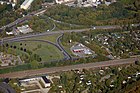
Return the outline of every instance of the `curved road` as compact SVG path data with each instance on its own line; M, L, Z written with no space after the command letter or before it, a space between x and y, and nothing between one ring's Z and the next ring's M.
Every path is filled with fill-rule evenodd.
M72 57L64 50L64 49L61 45L59 39L62 35L58 37L56 41L58 42L56 44L47 40L27 40L21 39L23 40L17 40L11 41L9 42L14 42L25 41L29 41L42 42L48 43L54 46L60 50L64 56L64 61L65 59L68 60Z
M61 44L57 42L59 41L60 42L58 39L59 37L63 37L62 36L61 34L56 40L57 43L54 43L47 40L35 40L37 39L33 40L24 40L26 39L18 40L11 41L9 42L14 42L27 41L41 42L43 42L48 43L54 46L60 50L58 51L61 51L64 56L65 57L59 60L56 61L67 60L69 60L73 58L66 52L68 51L65 51ZM11 67L15 67L13 66L9 66L7 67L0 67L0 69L8 68ZM51 60L51 62L55 61L54 62L57 60ZM43 63L45 62L40 62Z
M5 29L6 27L10 27L10 28L18 24L30 19L32 16L38 15L43 13L47 10L43 8L36 11L32 11L34 12L30 13L27 15L14 21L15 22L12 22L6 25L1 27L0 29Z
M11 86L4 82L1 82L0 85L0 91L1 89L0 93L2 92L3 93L16 93L16 92Z
M65 71L79 69L84 69L97 68L109 66L114 66L118 65L131 64L135 63L136 60L140 60L140 58L130 58L126 59L122 59L116 60L105 61L93 63L82 64L74 65L66 66L58 67L44 68L36 70L30 70L15 72L3 74L0 74L0 78L22 78L27 76L31 76L45 74L53 73L63 71Z
M56 41L57 44L62 51L66 57L66 60L72 59L72 57L63 47L61 43L61 39L63 35L63 34L59 36Z
M35 34L29 34L21 36L13 37L6 38L8 37L4 38L3 39L3 40L0 40L0 43L3 41L5 42L10 41L18 40L22 39L35 37L48 35L59 34L65 33L78 32L82 32L90 30L92 28L86 28L88 29L84 29L72 30L66 30L52 31L52 30L48 32L41 33ZM118 28L118 26L99 26L95 29L113 29Z

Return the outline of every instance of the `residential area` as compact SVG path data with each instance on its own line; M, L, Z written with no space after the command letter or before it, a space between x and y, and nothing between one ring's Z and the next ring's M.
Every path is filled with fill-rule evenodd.
M10 54L6 54L2 52L0 54L0 65L1 67L8 66L20 65L24 63L21 59L20 56L15 56Z
M60 72L47 75L35 76L23 78L18 78L7 80L9 85L12 86L16 93L55 93L62 92L60 93L74 92L87 93L91 92L95 93L100 92L106 93L104 92L113 93L111 92L115 93L119 91L119 93L123 93L126 92L128 93L134 91L139 91L135 88L131 89L131 88L139 83L140 75L140 66L139 62L135 62L134 64L130 64L121 66L110 67L106 67L94 69L85 69L77 70L79 69L73 70ZM131 68L131 72L130 70Z
M58 91L62 93L66 93L70 91L78 93L78 92L83 93L90 93L88 92L97 93L113 93L118 93L116 92L122 93L126 92L127 93L134 91L135 91L135 88L131 90L131 87L136 85L136 82L139 82L140 76L139 70L139 66L134 64L133 65L129 65L113 67L108 67L97 69L93 69L85 70L87 69L79 70L73 70L66 72L60 73L61 78L56 82L54 84L52 87L51 92L48 92L50 93L52 92L57 93ZM134 69L130 71L129 69ZM58 86L62 85L61 86L61 87ZM136 91L138 91L137 88Z
M140 53L139 45L140 39L139 34L140 36L139 32L140 33L139 31L132 31L128 32L114 33L99 34L95 36L95 38L100 45L101 43L101 46L106 48L106 50L110 52L114 57L115 58L121 58L122 56L131 57L137 55L139 55Z

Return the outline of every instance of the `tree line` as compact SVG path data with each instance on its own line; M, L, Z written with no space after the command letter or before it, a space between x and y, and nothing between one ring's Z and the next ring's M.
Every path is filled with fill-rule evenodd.
M133 3L129 2L124 2L121 0L116 1L118 2L112 3L112 4L108 6L104 4L99 5L96 9L92 7L82 8L74 7L70 7L63 5L57 5L47 10L46 15L52 17L54 19L65 22L74 24L85 25L100 25L123 24L127 24L129 23L140 22L138 21L139 17L139 4L138 0L133 0ZM129 5L126 3L130 3Z

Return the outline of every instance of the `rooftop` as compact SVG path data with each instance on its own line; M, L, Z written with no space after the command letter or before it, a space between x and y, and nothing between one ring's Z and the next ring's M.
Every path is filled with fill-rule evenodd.
M42 78L45 82L46 83L50 83L50 80L47 79L46 76L42 76Z
M22 5L24 6L28 4L29 5L35 0L25 0Z
M30 32L34 32L33 31L28 25L24 25L26 26L18 27L17 28L21 33L25 34Z

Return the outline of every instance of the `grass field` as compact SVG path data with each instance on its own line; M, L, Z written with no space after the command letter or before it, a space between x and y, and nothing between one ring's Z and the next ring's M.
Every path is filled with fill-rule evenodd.
M45 42L31 41L21 41L19 42L9 43L9 45L13 45L14 47L14 45L18 47L16 48L21 48L21 47L30 51L32 51L32 53L37 54L42 58L42 61L45 61L58 60L63 58L63 54L58 50L60 49L58 49L54 46ZM24 52L17 49L14 51L21 55L21 54Z
M60 37L60 34L53 34L55 35L51 35L43 36L35 37L24 39L27 40L46 40L51 42L56 43L56 40L59 35Z

